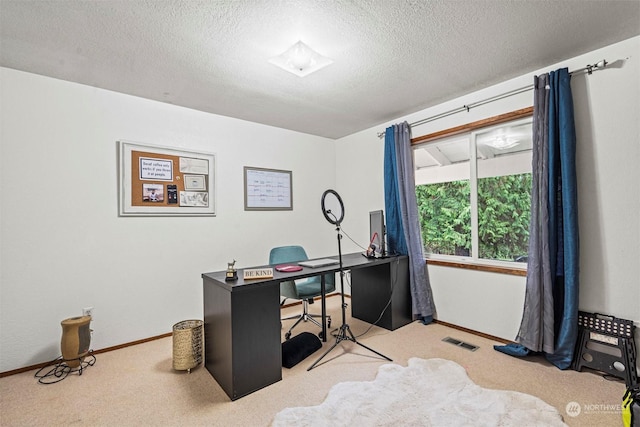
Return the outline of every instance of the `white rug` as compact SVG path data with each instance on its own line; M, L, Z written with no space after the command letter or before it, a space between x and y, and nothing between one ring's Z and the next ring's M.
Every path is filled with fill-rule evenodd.
M392 363L380 366L376 379L369 382L343 382L332 387L323 403L317 406L289 408L277 413L271 426L319 427L354 426L502 426L565 426L557 410L540 399L520 392L484 389L469 379L463 367L450 360L410 358L407 368Z

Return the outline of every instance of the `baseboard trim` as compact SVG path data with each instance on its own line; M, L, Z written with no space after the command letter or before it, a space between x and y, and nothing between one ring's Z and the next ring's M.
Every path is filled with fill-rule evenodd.
M118 345L97 350L93 350L93 355L121 349L131 346L140 344L172 336L172 332L163 334ZM41 363L3 372L0 372L0 378L22 373L42 368L43 367L54 364L57 359L50 361ZM289 304L282 305L282 308L303 304L300 300ZM334 294L330 294L326 296L328 298L340 295L338 292ZM316 300L320 300L320 296L313 299Z
M434 318L433 322L439 324L474 335L478 336L495 341L505 344L515 343L513 341L508 340L498 337L494 336L477 331L460 326L446 322L435 319Z
M93 350L94 355L111 351L116 350L122 349L131 346L141 344L152 341L172 336L172 332L143 339L97 350ZM0 378L22 373L41 368L51 365L55 364L58 358L54 359L54 360L20 368L13 370L2 372L0 372Z
M513 341L507 340L494 336L470 329L446 322L435 319L432 322L448 327L505 344L514 343ZM172 332L167 333L147 338L130 342L93 351L94 355L121 349L131 346L140 344L172 336ZM55 363L55 360L53 360L8 371L0 372L0 378L22 373L41 368ZM281 308L289 307L301 304L301 300L293 303L284 305ZM341 295L338 293L327 295L327 298ZM344 295L350 299L350 295ZM319 299L321 297L318 297L313 300Z

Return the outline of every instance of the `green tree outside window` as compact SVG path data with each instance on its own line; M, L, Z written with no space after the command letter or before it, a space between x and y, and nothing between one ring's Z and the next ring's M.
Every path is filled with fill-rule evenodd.
M529 230L531 190L531 173L510 175L478 179L478 215L479 257L486 259L526 262ZM416 186L416 194L424 245L426 253L465 256L470 256L472 244L471 239L471 217L470 184L468 180L457 181Z

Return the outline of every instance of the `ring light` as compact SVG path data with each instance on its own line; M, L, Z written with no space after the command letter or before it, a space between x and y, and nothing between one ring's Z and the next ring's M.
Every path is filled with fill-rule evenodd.
M343 202L341 198L336 191L329 189L324 192L321 199L321 205L323 214L326 220L330 223L335 225L339 225L342 221L344 217L344 207Z

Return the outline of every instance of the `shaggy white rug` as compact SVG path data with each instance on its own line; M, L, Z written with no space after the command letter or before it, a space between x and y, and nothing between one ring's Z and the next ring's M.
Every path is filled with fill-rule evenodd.
M560 415L555 408L536 397L519 392L485 389L472 382L468 377L463 367L450 360L410 358L407 368L394 364L381 365L374 381L366 382L343 382L332 387L323 403L317 406L288 408L278 413L272 423L272 427L291 426L299 427L374 426L544 426L565 426Z

